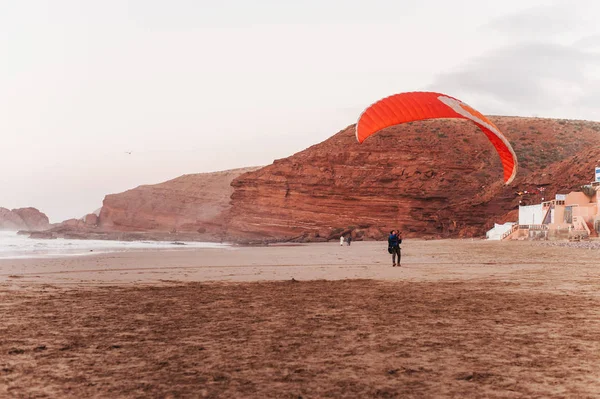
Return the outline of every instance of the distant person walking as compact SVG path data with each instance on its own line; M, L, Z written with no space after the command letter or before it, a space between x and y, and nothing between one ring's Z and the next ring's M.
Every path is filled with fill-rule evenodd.
M347 245L350 246L351 244L352 239L351 235L348 235L347 240Z
M344 244L344 237L342 234L340 237L340 246L343 246Z
M393 268L397 265L400 267L401 257L401 251L400 246L402 239L400 233L396 230L392 230L388 239L388 252L392 254ZM398 260L396 264L396 256Z

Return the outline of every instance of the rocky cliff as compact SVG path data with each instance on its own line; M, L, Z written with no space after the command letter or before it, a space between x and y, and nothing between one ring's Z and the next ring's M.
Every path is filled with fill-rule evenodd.
M507 187L502 184L502 168L497 154L485 136L468 120L436 120L412 123L389 128L358 144L354 136L354 126L350 126L323 142L263 168L249 168L183 176L160 184L143 186L121 193L106 196L98 218L89 214L85 219L68 221L53 229L53 235L78 238L141 239L184 239L252 241L322 241L351 233L358 239L381 239L391 228L399 228L409 237L465 237L480 236L496 222L516 221L519 201L540 202L541 194L518 196L517 192L544 187L546 199L553 198L555 193L566 193L592 180L594 167L600 160L600 123L536 118L491 117L511 142L519 158L520 168L514 183Z
M593 175L593 165L598 158L590 153L600 142L600 123L535 118L493 117L494 122L510 140L520 160L520 169L514 184L508 187L503 185L499 158L485 136L471 122L456 120L438 120L419 122L392 127L358 144L354 136L354 126L350 126L323 142L259 170L239 176L231 183L235 187L228 222L227 236L237 239L267 239L326 240L350 231L359 238L380 238L392 228L400 228L408 236L433 237L465 237L482 235L494 222L514 217L520 198L515 192L525 187L551 185L547 193L589 182ZM573 173L575 165L580 172Z
M20 230L39 231L47 229L50 227L49 219L45 214L34 208L22 208L10 210L5 208L0 207L0 230Z
M98 219L96 223L101 230L108 231L143 231L182 232L195 232L214 235L222 232L224 219L223 214L229 207L230 196L233 192L231 181L244 173L259 169L255 167L230 170L218 172L185 175L160 184L141 186L123 193L107 195L104 200Z

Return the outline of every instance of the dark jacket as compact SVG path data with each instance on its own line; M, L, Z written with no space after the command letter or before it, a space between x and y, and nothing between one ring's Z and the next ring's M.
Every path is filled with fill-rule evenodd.
M402 241L396 234L391 234L388 238L388 245L391 247L399 247Z

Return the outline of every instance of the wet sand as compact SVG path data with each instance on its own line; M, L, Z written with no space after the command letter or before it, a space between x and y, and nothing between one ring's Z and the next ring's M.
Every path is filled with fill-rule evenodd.
M403 247L403 267L393 269L384 243L353 243L351 247L328 244L250 248L161 251L96 255L72 258L0 261L0 397L224 397L260 398L381 397L566 397L597 397L600 393L600 256L598 250L546 246L528 242L492 242L464 240L408 241Z

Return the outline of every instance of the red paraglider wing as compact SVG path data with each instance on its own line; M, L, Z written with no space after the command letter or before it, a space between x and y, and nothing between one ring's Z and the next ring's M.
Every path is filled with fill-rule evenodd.
M404 123L429 119L446 118L457 118L470 120L478 126L493 144L500 157L503 167L505 184L510 184L516 176L518 165L517 158L509 142L496 126L486 117L466 104L455 98L440 93L430 92L411 92L397 94L383 99L369 106L360 116L356 126L356 137L360 143L373 134L387 127Z

